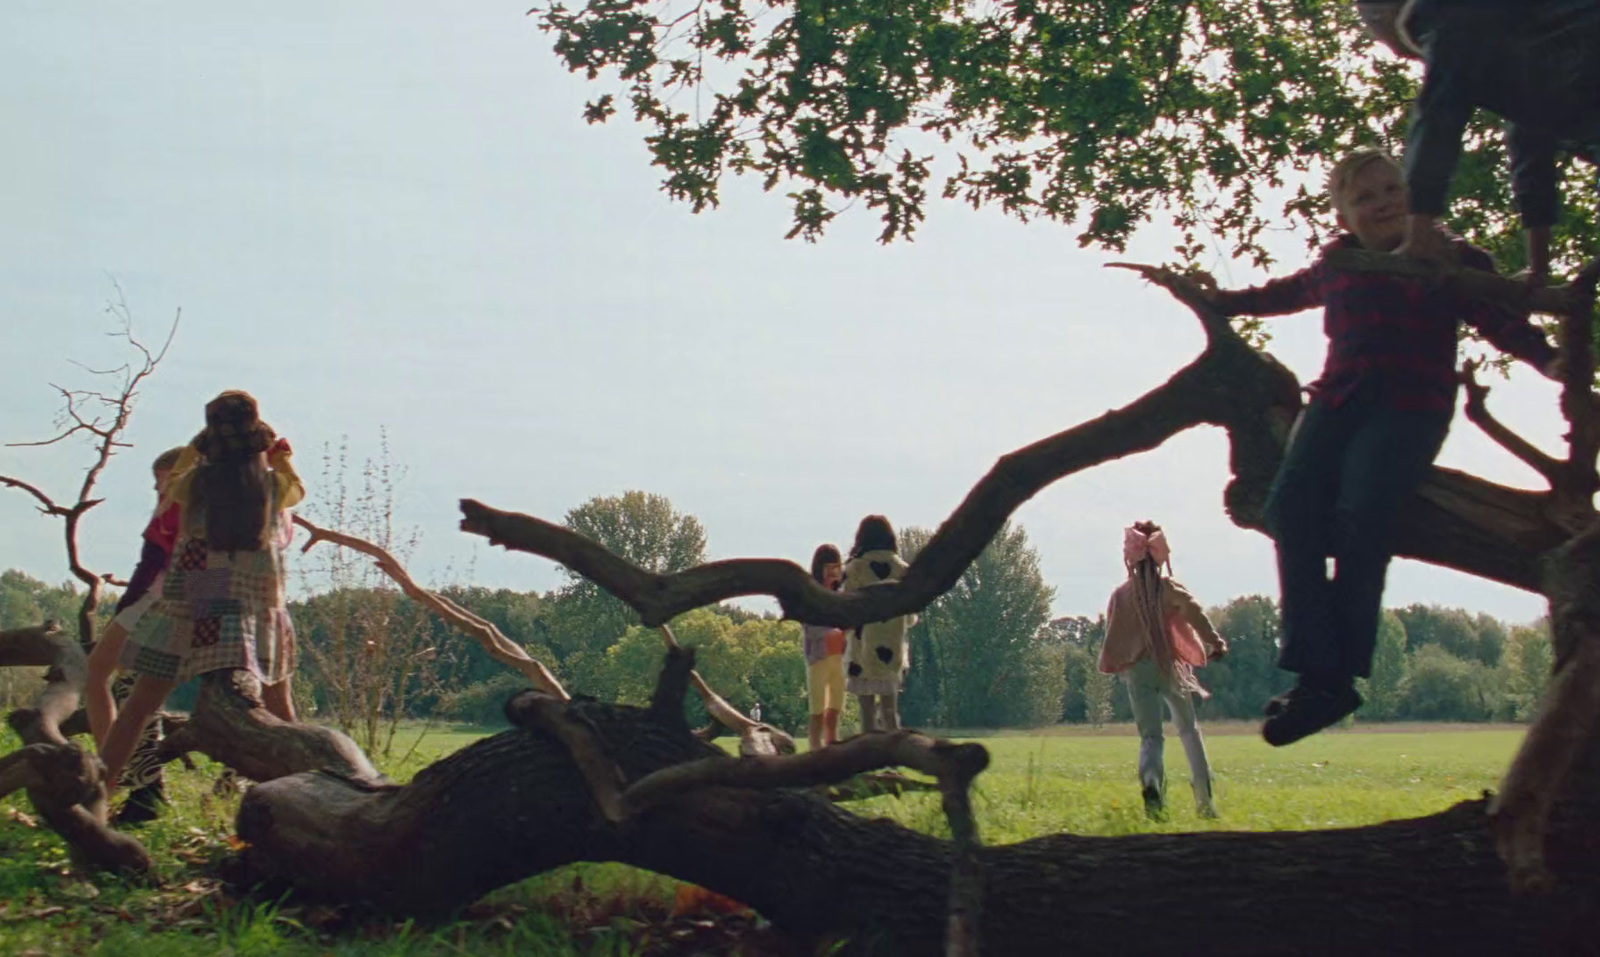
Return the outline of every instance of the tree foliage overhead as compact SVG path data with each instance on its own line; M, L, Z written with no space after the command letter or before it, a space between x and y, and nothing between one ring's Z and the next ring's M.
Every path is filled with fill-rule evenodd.
M1295 224L1314 240L1330 226L1320 189L1324 161L1362 143L1401 146L1407 107L1416 87L1417 69L1378 52L1357 25L1347 0L806 0L768 4L754 0L594 0L578 8L555 1L537 10L566 66L614 86L587 104L586 118L602 123L625 105L645 128L653 162L664 171L664 190L700 211L717 204L727 174L754 174L766 189L784 188L793 202L793 235L816 239L844 205L863 204L879 213L884 241L912 236L932 192L1028 218L1043 217L1078 226L1080 242L1120 250L1136 229L1159 214L1171 215L1185 234L1179 253L1191 261L1212 250L1266 262L1263 231ZM1475 238L1503 248L1512 224L1503 151L1481 115L1462 167L1457 222ZM1592 207L1585 205L1578 226L1593 234Z

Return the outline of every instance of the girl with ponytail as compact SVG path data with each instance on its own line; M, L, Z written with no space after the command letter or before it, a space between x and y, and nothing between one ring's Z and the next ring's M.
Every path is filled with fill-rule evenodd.
M1193 695L1208 696L1195 678L1194 669L1223 656L1228 649L1190 592L1171 578L1170 546L1162 529L1153 522L1137 522L1125 530L1123 556L1128 578L1112 594L1106 616L1106 634L1098 666L1102 673L1120 675L1127 688L1141 742L1138 766L1146 812L1154 819L1165 812L1165 792L1162 702L1169 708L1190 765L1197 809L1202 817L1215 817L1211 776L1203 739L1197 724Z

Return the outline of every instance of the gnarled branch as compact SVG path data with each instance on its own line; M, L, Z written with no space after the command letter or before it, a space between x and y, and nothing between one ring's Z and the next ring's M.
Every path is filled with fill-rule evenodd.
M231 768L252 781L262 782L307 771L324 771L376 786L387 781L355 742L337 730L312 724L282 721L262 704L260 680L245 670L219 670L201 675L200 695L191 718L162 741L160 754L169 761L196 750Z
M1478 367L1477 362L1467 362L1463 368L1462 377L1466 393L1465 412L1467 418L1504 449L1536 471L1554 487L1559 483L1564 471L1564 463L1544 452L1503 424L1487 409L1486 402L1490 389L1478 381L1476 374Z
M528 655L524 648L504 635L494 624L462 607L445 597L417 585L400 562L380 546L355 536L323 528L297 514L293 521L311 533L302 550L304 554L319 542L326 541L376 558L378 566L409 597L428 608L459 631L479 642L494 660L520 673L541 691L562 701L570 700L570 695L545 665Z
M774 559L744 559L706 563L674 574L659 574L640 568L572 530L531 516L499 510L471 499L461 501L462 530L487 537L491 543L549 558L587 577L637 611L646 625L659 625L684 612L730 598L760 594L776 597L786 616L818 624L851 626L917 612L950 588L1017 507L1060 478L1105 462L1157 447L1173 435L1204 423L1226 425L1236 434L1235 475L1262 498L1281 450L1282 436L1264 412L1270 408L1298 409L1299 397L1291 374L1253 351L1212 313L1205 312L1209 343L1203 355L1162 385L1129 405L1001 457L937 531L900 582L847 593L825 590L797 563Z
M794 754L797 748L792 736L783 730L753 719L738 710L712 689L697 671L691 670L687 679L697 692L714 723L721 726L740 738L740 752L747 755L764 754ZM682 650L669 625L664 624L658 627L670 653ZM663 698L663 708L677 708L681 714L681 694L677 703L673 703L670 691L664 691L658 686Z
M138 841L107 826L107 805L103 766L98 758L68 741L59 728L75 711L87 676L87 657L80 644L51 621L42 625L0 632L0 667L47 666L46 684L32 708L14 710L7 719L26 745L0 763L4 791L26 788L29 799L46 823L60 834L75 859L90 868L145 874L153 872L153 860Z
M28 493L39 501L41 512L46 515L53 516L65 516L69 514L69 510L58 505L49 496L32 484L13 477L0 475L0 485L19 489Z
M1494 302L1516 310L1562 315L1593 293L1583 288L1582 273L1578 281L1563 285L1533 287L1517 280L1481 270L1461 267L1446 267L1391 253L1352 248L1332 250L1324 253L1325 263L1337 271L1359 273L1379 272L1436 282L1440 290L1460 297Z

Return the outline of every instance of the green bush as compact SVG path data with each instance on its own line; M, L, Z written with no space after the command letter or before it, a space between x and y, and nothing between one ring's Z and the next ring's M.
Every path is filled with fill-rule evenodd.
M468 723L486 727L501 727L507 724L503 708L511 696L532 686L521 674L505 672L441 697L437 710L440 715Z

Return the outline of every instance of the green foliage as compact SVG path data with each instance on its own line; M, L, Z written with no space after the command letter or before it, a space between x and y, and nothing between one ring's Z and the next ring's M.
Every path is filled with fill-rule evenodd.
M1518 721L1531 721L1537 712L1553 669L1554 655L1548 621L1544 621L1535 627L1519 627L1513 629L1507 643L1498 678L1502 701L1502 717Z
M690 612L674 620L672 626L680 643L695 648L697 669L713 689L738 709L748 714L758 701L762 707L762 720L793 733L805 732L809 713L799 624L767 618L749 618L739 623L719 609L706 608ZM632 704L647 704L661 666L664 645L656 630L634 626L606 654L605 687L615 689L616 701ZM689 712L692 723L707 720L697 699L690 697Z
M1094 687L1098 673L1098 650L1103 641L1105 624L1104 616L1092 620L1080 615L1053 620L1048 626L1063 647L1065 683L1060 720L1070 722L1091 721L1091 699L1098 703L1099 688ZM1105 706L1108 710L1110 698L1108 690L1105 695ZM1109 717L1109 710L1104 713Z
M678 512L666 497L639 491L628 491L619 496L597 496L568 512L564 524L633 563L657 573L672 573L704 562L706 541L703 527L696 517ZM564 661L571 661L568 672L576 684L587 693L590 680L596 680L607 648L614 644L630 626L638 623L638 616L625 603L568 569L568 584L558 591L547 615L549 645Z
M1370 720L1392 720L1402 712L1404 691L1409 671L1409 661L1406 648L1407 632L1396 612L1387 610L1381 615L1370 679L1361 683L1360 691L1365 701L1362 714Z
M1414 652L1426 645L1437 645L1459 658L1478 661L1490 667L1497 665L1507 635L1503 625L1487 615L1472 616L1462 610L1422 604L1414 604L1395 611L1404 626L1409 650Z
M501 673L441 696L435 711L440 716L486 728L493 728L506 724L504 709L506 702L516 693L531 687L522 675L506 671L502 668Z
M1102 673L1096 667L1086 675L1084 696L1085 702L1085 720L1097 727L1107 724L1115 717L1116 681L1112 675Z
M1430 644L1422 647L1411 656L1409 675L1404 685L1400 709L1407 718L1421 720L1489 720L1496 710L1496 674L1481 662L1464 660L1453 655L1440 645Z
M1230 645L1228 655L1198 671L1199 680L1212 694L1200 706L1200 716L1206 720L1220 717L1257 718L1267 699L1287 689L1293 682L1293 676L1277 668L1278 644L1281 639L1281 624L1277 604L1267 596L1254 595L1237 598L1209 614L1214 626Z
M953 0L877 0L861 3L654 0L623 3L595 0L576 7L552 0L537 10L563 64L608 88L584 110L589 122L605 122L624 100L640 123L667 193L700 211L718 204L725 175L753 175L768 190L784 188L793 206L791 234L815 240L844 206L856 204L879 214L884 242L913 234L932 192L1027 219L1043 217L1078 226L1080 242L1120 251L1134 231L1157 215L1172 216L1184 235L1178 253L1192 262L1220 245L1230 256L1268 262L1262 232L1293 224L1313 243L1332 227L1318 177L1331 161L1358 145L1400 146L1418 71L1377 50L1356 23L1349 0L1038 0L1001 4ZM1454 224L1518 265L1505 158L1494 120L1480 113L1458 177ZM1592 190L1569 189L1576 201L1558 239L1564 262L1579 262L1583 240L1596 237Z
M53 587L14 568L0 573L0 630L39 624L46 620L54 619L67 629L73 629L83 597L75 583L67 581Z
M911 630L911 672L902 706L903 719L910 725L969 728L1036 725L1058 721L1066 686L1066 649L1053 630L1046 629L1054 589L1044 583L1036 550L1028 543L1025 530L1007 522L949 591L927 607ZM900 539L903 552L910 561L932 534L916 527L903 530Z
M530 655L553 667L557 659L549 647L548 599L535 592L519 592L508 589L492 589L475 586L450 586L438 590L440 594L493 624L506 636L526 649ZM495 661L477 642L460 639L442 620L432 619L431 643L450 658L450 672L457 681L465 685L474 684L505 674L505 666Z

